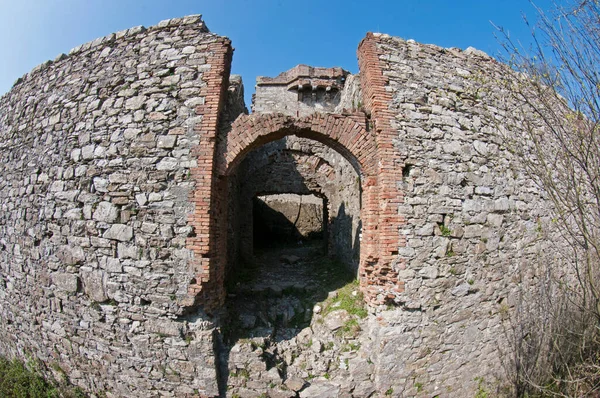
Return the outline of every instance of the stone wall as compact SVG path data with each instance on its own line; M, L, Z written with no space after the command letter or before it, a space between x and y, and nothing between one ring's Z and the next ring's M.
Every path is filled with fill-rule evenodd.
M217 394L211 324L195 313L189 313L188 287L195 275L191 263L196 253L185 246L195 227L188 219L195 208L190 200L198 186L190 172L202 166L194 152L202 138L201 128L212 115L199 108L220 101L219 93L231 49L228 40L210 33L198 15L163 22L151 28L138 27L97 39L34 69L0 100L0 249L0 351L2 355L39 358L53 369L62 369L73 383L91 391L105 391L116 396L153 396L172 393L179 395L196 392L211 396ZM216 83L218 90L216 97L206 90Z
M32 70L0 102L0 249L0 355L39 358L51 373L64 373L74 383L90 391L106 391L109 396L218 395L214 347L215 323L206 313L219 313L226 296L224 282L228 257L242 255L249 228L243 209L250 199L261 193L318 193L327 198L331 220L330 246L356 269L371 313L361 324L361 348L354 351L345 391L353 392L359 375L365 391L392 392L394 396L473 396L480 382L491 383L501 374L499 348L504 348L502 316L510 311L519 285L526 286L538 260L551 244L539 233L552 225L543 195L505 150L497 133L509 104L493 82L509 70L477 50L446 49L371 33L358 46L359 76L352 76L338 68L298 67L272 79L260 80L253 115L246 115L240 78L229 79L232 50L228 39L209 33L198 15L162 22L153 28L134 28L95 40ZM338 227L348 239L336 240L335 224L342 207L347 223ZM310 99L299 96L306 88Z
M398 228L407 243L399 248L395 269L406 290L393 299L400 307L392 311L384 311L371 327L375 367L375 379L379 381L378 390L390 388L404 396L423 395L460 396L472 395L481 381L491 383L503 373L499 353L506 350L501 313L507 314L525 274L533 274L541 254L547 249L558 250L550 242L541 240L540 228L551 229L549 208L537 186L525 177L518 164L503 146L498 134L498 128L507 109L506 95L494 84L500 74L510 73L508 69L478 50L446 49L387 36L369 34L359 49L359 59L370 57L365 48L374 44L383 87L389 101L368 106L376 125L387 125L396 135L392 138L394 157L402 166L402 173L394 174L396 186L403 192L404 198L397 211L407 221Z
M340 103L348 72L340 68L321 68L304 65L299 65L273 78L261 76L257 78L256 92L253 96L252 111L260 113L280 113L295 116L304 116L316 112L333 112Z
M313 195L301 195L286 193L287 194L264 195L256 197L254 210L264 208L263 214L254 214L255 224L258 218L265 229L269 230L267 234L281 242L291 242L295 243L310 239L322 239L324 231L323 225L324 219L323 214L323 199Z

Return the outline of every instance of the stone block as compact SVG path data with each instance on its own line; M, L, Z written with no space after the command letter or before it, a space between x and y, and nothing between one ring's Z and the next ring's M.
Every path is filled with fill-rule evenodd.
M158 138L157 147L160 148L170 149L174 147L176 143L177 137L176 135L168 135L164 136L159 136Z
M74 265L82 263L86 259L84 250L80 247L76 247L65 245L60 247L56 254L58 258L63 264L68 265Z
M502 212L500 213L506 212L510 210L510 203L508 198L499 198L501 199L497 199L494 203L494 210L497 212Z
M98 270L94 271L86 270L81 272L81 277L83 284L84 291L92 301L98 302L100 303L106 301L108 298L105 291L106 276L104 272Z
M464 233L463 237L466 238L470 238L481 237L483 231L483 227L480 225L466 225L464 229Z
M174 158L164 158L160 160L156 166L157 170L161 170L170 171L174 170L178 168L178 160Z
M438 269L434 266L428 266L426 267L425 267L419 271L419 275L420 275L425 279L433 279L437 278L438 274Z
M120 273L124 270L123 269L121 262L118 258L110 257L109 256L106 260L106 270L109 272Z
M143 107L144 103L145 105L146 97L144 96L138 96L127 99L125 102L125 108L129 110L137 110Z
M84 146L81 150L81 157L85 160L89 160L94 158L95 145L91 144L91 145Z
M108 223L116 222L119 216L119 212L118 208L109 202L104 201L97 204L96 210L93 213L92 218L97 221Z
M122 243L119 242L117 246L117 250L118 258L122 260L125 259L132 259L136 260L139 259L139 255L141 249L134 245L129 245Z
M183 327L182 323L167 319L153 319L145 321L145 328L147 332L151 333L155 333L168 336L174 336L179 337L182 333Z
M340 387L331 383L324 381L314 380L311 385L304 390L299 393L301 398L325 398L338 397L339 393Z
M79 279L77 275L69 273L63 273L57 272L52 274L52 281L57 287L60 290L68 292L73 293L77 292L79 285Z
M498 228L502 226L503 220L503 216L500 214L494 214L492 213L487 215L487 223L492 226Z
M126 242L131 240L133 236L133 229L127 225L121 224L114 224L103 234L103 238L121 241L122 242Z

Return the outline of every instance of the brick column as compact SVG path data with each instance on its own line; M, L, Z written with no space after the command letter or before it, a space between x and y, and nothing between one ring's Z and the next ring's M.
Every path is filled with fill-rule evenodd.
M364 107L370 116L371 126L374 131L379 161L377 179L377 185L379 186L377 236L378 261L365 267L364 273L365 293L371 299L376 296L376 303L382 303L388 301L404 290L404 282L397 279L397 270L405 268L405 260L398 256L398 249L406 244L406 238L400 235L399 229L407 222L398 212L399 205L403 203L403 192L398 189L398 179L402 174L402 161L399 152L394 149L393 139L397 137L398 132L393 129L391 121L395 118L394 112L390 110L389 106L392 102L392 96L386 89L389 80L383 74L383 67L380 59L379 40L376 35L369 33L361 42L358 49L358 57Z
M195 252L191 266L196 279L189 284L188 296L181 305L188 306L199 304L208 312L223 304L225 294L222 281L224 273L226 254L222 249L226 239L219 231L219 223L227 222L226 183L219 183L216 173L216 141L220 112L225 99L225 91L228 85L232 54L231 41L225 38L219 38L210 48L211 56L205 62L211 66L210 70L204 73L202 78L206 83L199 96L205 99L204 104L196 107L195 112L202 120L193 127L199 138L199 144L194 149L192 154L197 160L198 166L191 170L191 177L195 183L195 189L190 195L190 200L196 208L189 218L189 224L194 227L195 235L187 239L187 248Z

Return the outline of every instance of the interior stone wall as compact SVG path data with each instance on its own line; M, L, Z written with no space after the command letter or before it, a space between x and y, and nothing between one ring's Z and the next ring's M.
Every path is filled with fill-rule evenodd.
M360 176L350 162L336 151L326 145L313 140L297 137L292 135L265 145L249 153L237 169L234 184L230 185L230 192L237 192L236 196L231 194L229 199L237 203L230 218L230 223L235 223L238 229L235 236L230 234L231 246L236 253L236 245L240 244L244 258L252 258L252 200L256 195L293 193L304 195L316 194L327 198L328 218L327 222L329 254L348 266L353 272L357 274L359 257L361 224L360 217L361 199Z
M322 239L324 231L323 203L323 199L313 195L301 195L286 193L287 194L264 195L255 197L255 204L253 210L262 209L266 210L259 214L254 215L255 225L258 218L262 221L262 225L268 230L268 234L275 238L279 237L283 241L296 243L308 239Z

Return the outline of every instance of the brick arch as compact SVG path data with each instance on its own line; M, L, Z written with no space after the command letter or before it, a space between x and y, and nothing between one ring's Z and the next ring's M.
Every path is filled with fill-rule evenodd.
M397 228L399 224L394 223L397 212L392 206L398 199L387 185L392 182L385 176L394 171L391 166L384 165L381 156L390 144L376 136L374 131L366 128L368 122L364 113L345 115L317 113L300 118L279 114L261 114L243 115L237 118L230 129L220 131L217 136L200 145L205 150L199 158L197 173L192 175L196 182L196 189L192 196L195 210L190 222L196 234L188 239L188 246L195 254L191 263L195 276L188 285L187 308L199 305L209 313L224 305L226 295L224 280L227 261L228 177L249 151L290 134L318 141L337 151L354 166L360 177L362 195L360 216L362 224L362 236L360 248L359 273L361 288L367 301L376 304L382 304L388 291L403 291L403 285L397 278L397 273L392 267L392 259L397 257L399 241Z
M377 150L375 138L372 133L366 130L366 122L365 115L361 113L350 115L338 115L317 113L301 118L296 118L281 114L263 114L243 115L234 122L226 140L221 143L222 149L218 152L222 154L217 169L220 175L226 176L235 168L248 152L265 144L288 135L294 135L319 141L337 151L351 163L362 177L376 176L377 160Z
M263 145L289 135L294 135L318 141L337 151L352 164L360 177L362 196L360 218L362 222L362 235L359 265L359 273L361 284L367 300L375 302L375 297L370 297L368 286L372 287L380 282L371 277L370 269L380 262L381 237L379 233L380 194L379 177L380 172L376 136L366 128L368 122L364 113L344 115L316 113L311 115L299 118L281 114L256 114L240 116L233 124L226 137L221 137L218 152L220 156L217 163L217 174L226 179L249 152Z

